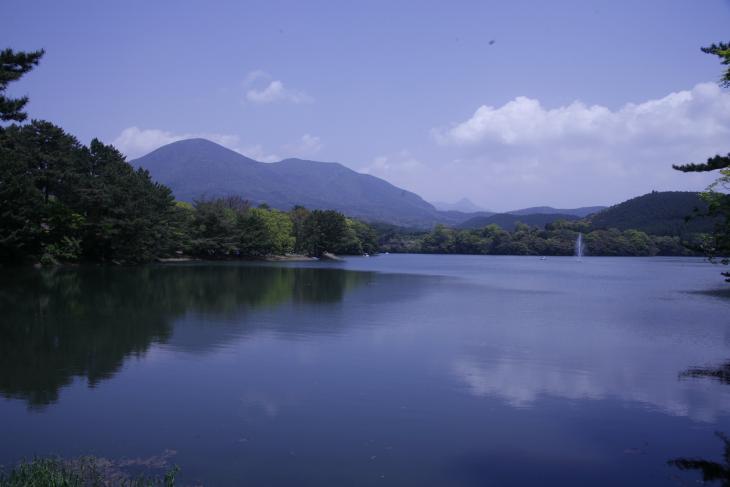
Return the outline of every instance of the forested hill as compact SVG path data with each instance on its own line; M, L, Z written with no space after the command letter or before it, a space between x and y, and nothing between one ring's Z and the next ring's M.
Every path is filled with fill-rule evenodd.
M517 223L523 223L530 226L542 228L547 224L560 220L572 221L580 218L574 214L546 213L523 214L502 213L488 216L480 216L469 219L459 225L458 228L469 229L476 229L485 227L491 224L495 224L506 230L512 230L516 227Z
M696 217L686 221L687 217L693 215L697 209L701 213L707 211L707 205L696 192L685 192L674 191L670 192L654 192L634 198L608 208L596 214L591 217L591 228L596 229L602 229L615 228L621 230L633 229L656 235L683 235L691 233L707 233L712 231L714 224L712 219L705 217Z
M537 207L533 207L510 211L506 213L517 215L548 214L573 215L582 218L605 209L605 206L594 206L565 209L559 209L548 206L541 206Z
M288 210L297 204L312 209L334 209L351 216L371 221L380 221L401 225L428 228L437 222L458 223L469 216L440 211L416 194L397 187L377 177L356 172L340 164L291 159L275 163L261 163L205 139L189 139L169 144L131 162L134 166L146 168L155 180L171 188L177 199L190 202L196 199L232 196L239 196L256 204L265 203L275 208Z

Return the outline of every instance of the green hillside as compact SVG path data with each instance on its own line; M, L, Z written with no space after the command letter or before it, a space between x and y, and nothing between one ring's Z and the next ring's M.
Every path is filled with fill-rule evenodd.
M479 229L491 224L495 224L506 230L514 230L518 222L534 227L542 228L547 224L560 220L570 221L579 219L579 216L568 214L546 214L542 213L528 214L520 214L503 213L494 215L473 217L458 225L457 228L470 229Z
M703 233L712 231L714 224L712 219L700 216L707 210L707 205L696 192L688 192L672 191L670 192L653 192L626 201L608 208L592 216L590 220L592 229L604 229L615 228L621 230L632 229L655 235L684 235L694 233Z

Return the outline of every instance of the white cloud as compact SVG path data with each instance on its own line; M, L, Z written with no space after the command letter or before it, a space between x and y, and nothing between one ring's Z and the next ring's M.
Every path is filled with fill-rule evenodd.
M424 173L416 176L415 185L418 190L433 197L467 196L480 204L506 210L514 207L547 204L563 206L615 203L653 190L700 190L715 177L711 174L683 174L671 169L673 163L700 162L717 153L730 153L730 94L711 83L702 83L689 90L672 93L659 99L627 104L614 110L598 105L589 106L579 101L555 108L547 108L538 100L520 96L500 107L482 105L466 121L432 130L432 135L441 148L443 163L430 165ZM451 181L447 188L440 184L444 180Z
M471 118L448 129L434 130L434 135L439 143L465 146L483 143L501 144L510 146L554 142L574 144L578 141L593 144L624 144L660 140L676 144L686 139L693 142L730 136L730 95L723 93L717 85L708 83L696 85L692 90L672 93L658 100L651 100L637 104L630 103L615 111L599 105L589 106L577 101L567 106L551 109L544 108L538 100L522 97L518 97L499 108L484 105L478 108Z
M276 162L282 159L279 155L265 151L261 144L252 145L246 146L236 150L243 155L250 158L260 162Z
M176 141L193 138L204 138L235 150L240 138L236 135L212 133L188 133L176 134L168 131L157 129L141 129L136 126L132 126L125 129L113 140L112 144L129 158L135 158L146 154L162 146Z
M481 397L498 397L514 407L521 408L533 407L540 399L549 396L573 400L605 400L611 398L619 398L626 402L643 404L669 415L689 417L695 421L710 422L730 411L730 395L722 389L711 388L699 381L677 381L677 373L648 378L625 366L597 366L593 369L576 370L553 364L548 360L531 362L502 359L486 362L468 359L456 360L453 366L453 373L464 383L471 394ZM630 357L641 365L649 359L639 357ZM659 363L671 361L659 358ZM667 363L670 371L673 364ZM605 363L612 364L608 358Z
M256 81L260 79L269 79L271 75L262 70L255 70L248 73L244 80L244 86L250 86Z
M315 100L311 96L301 91L290 89L285 87L282 81L274 79L267 73L259 69L248 74L243 83L246 90L246 99L250 102L257 104L266 104L278 102L289 102L297 104L307 103L311 103Z
M288 158L306 158L315 156L323 147L320 137L314 136L310 134L304 134L302 137L291 143L284 144L277 150L273 152L268 151L260 144L250 145L235 150L246 156L261 162L276 162Z
M407 189L412 189L413 184L421 174L428 174L427 168L407 150L402 150L392 154L377 156L367 165L358 169L359 172L379 177L385 179L395 185Z
M311 157L318 153L323 147L320 137L314 136L309 134L305 134L294 143L285 145L284 150L288 157L297 157L302 158Z

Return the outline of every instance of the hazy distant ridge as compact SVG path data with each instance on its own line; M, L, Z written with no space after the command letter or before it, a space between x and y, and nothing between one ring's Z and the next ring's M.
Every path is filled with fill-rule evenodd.
M573 215L582 218L589 215L603 210L607 208L606 206L592 206L569 209L558 209L548 206L540 206L536 207L533 207L505 212L514 215L543 214L552 214Z
M501 213L496 215L474 217L467 220L458 225L459 228L470 229L475 229L482 228L491 224L495 224L506 230L513 230L518 222L532 226L542 228L547 224L559 220L577 220L581 218L577 216L569 214L552 214L546 213L524 214Z
M440 202L431 202L438 210L445 211L457 211L467 213L473 213L480 212L493 214L494 212L490 211L475 204L467 198L461 198L460 200L454 203Z

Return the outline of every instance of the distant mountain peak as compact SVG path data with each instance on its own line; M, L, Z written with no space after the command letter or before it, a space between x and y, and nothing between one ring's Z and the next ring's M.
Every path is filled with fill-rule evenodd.
M171 188L176 198L185 201L233 195L241 196L255 203L266 203L275 208L287 210L297 204L313 209L335 209L353 217L402 225L428 227L446 217L415 193L405 190L377 177L361 174L337 162L321 162L292 158L273 163L258 162L206 139L186 139L169 144L131 162L135 166L147 168L154 179Z
M457 211L469 213L482 212L487 212L489 211L473 203L469 198L463 197L454 203L440 202L433 202L432 204L438 209L444 211Z
M183 139L164 145L156 150L164 149L169 150L183 147L186 148L207 148L211 150L221 150L235 152L227 147L204 138L190 138L186 139Z
M548 206L540 206L536 207L533 207L510 211L505 213L515 215L524 215L547 214L559 214L576 216L582 218L591 214L596 213L606 208L605 206L593 206L573 208L556 208Z

